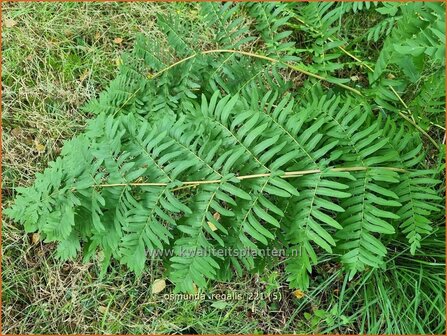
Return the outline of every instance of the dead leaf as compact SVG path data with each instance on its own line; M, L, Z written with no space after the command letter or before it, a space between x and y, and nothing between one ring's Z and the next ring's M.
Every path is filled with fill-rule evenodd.
M22 131L20 127L18 127L11 130L11 135L15 137L19 137L20 136Z
M298 289L294 291L293 294L296 298L300 299L304 297L305 296L304 292L299 289Z
M79 79L81 83L90 75L90 70L88 69L86 69L82 74Z
M209 221L207 222L209 227L210 227L213 232L217 230L218 228L211 222ZM221 216L220 215L218 212L216 212L213 214L213 218L217 221L219 221Z
M34 141L34 146L36 150L40 153L44 152L45 150L45 146L42 144L36 139Z
M98 251L96 255L96 258L99 263L102 263L100 262L104 261L105 255L103 251Z
M166 285L166 283L164 279L157 279L153 282L152 287L152 294L156 294L161 292L165 289Z
M32 238L32 242L33 244L37 244L40 240L40 234L38 233L33 233Z
M115 59L115 62L117 66L119 66L123 64L123 63L122 59L118 57L118 58Z
M96 32L94 38L95 36L95 40L99 40L101 36L100 32Z
M98 311L102 314L105 314L107 311L107 307L101 305L101 306L98 307Z
M13 19L6 19L4 22L6 28L10 28L15 26L17 23L18 22Z
M112 41L116 44L121 44L123 41L123 39L119 37L117 37Z
M198 288L194 282L192 285L193 286L193 290L194 294L198 294Z
M209 227L210 227L213 232L217 230L217 228L212 222L208 221L207 223Z

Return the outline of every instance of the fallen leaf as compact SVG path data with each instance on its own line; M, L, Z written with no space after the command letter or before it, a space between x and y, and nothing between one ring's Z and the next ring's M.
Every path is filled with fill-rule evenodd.
M166 285L166 283L164 279L157 279L153 282L152 287L152 294L156 294L159 293L165 289Z
M103 251L98 251L96 255L96 259L100 264L103 260L104 262L105 255Z
M119 66L123 64L123 62L121 58L116 58L115 61L117 66Z
M217 230L217 228L212 222L208 221L207 223L209 227L210 227L213 232Z
M193 286L193 290L194 294L197 294L198 292L198 288L194 282L192 285Z
M13 19L7 19L4 21L5 27L9 28L14 27L17 23L18 22Z
M18 127L11 130L11 135L16 136L14 137L19 137L22 131L20 127Z
M45 146L42 144L36 139L34 141L34 146L36 150L40 153L44 152L45 150Z
M107 307L101 305L101 306L98 307L98 311L102 314L105 314L107 311Z
M117 37L112 41L116 44L121 44L123 41L123 39L119 37Z
M40 240L40 234L38 233L33 233L32 238L32 242L33 244L37 244Z
M94 35L95 39L95 40L99 40L101 36L100 32L96 32L95 37Z
M293 294L296 298L300 299L304 297L305 296L304 292L299 289L298 289L294 291Z
M209 227L210 227L213 232L217 230L218 228L211 222L209 221L207 222ZM213 218L217 221L219 221L221 216L220 215L218 212L216 212L213 214Z
M79 79L81 83L90 75L90 70L88 69L86 69L82 74Z

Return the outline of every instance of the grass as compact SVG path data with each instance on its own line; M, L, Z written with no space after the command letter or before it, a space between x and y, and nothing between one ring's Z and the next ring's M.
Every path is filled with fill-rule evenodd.
M100 255L86 264L80 259L63 264L54 258L54 245L41 242L37 236L24 234L21 226L4 220L2 230L2 334L116 333L127 334L175 333L179 334L224 333L424 333L428 330L441 334L445 333L445 252L444 229L438 230L425 240L422 253L411 259L397 252L391 254L387 269L369 273L350 282L344 277L338 264L327 258L319 265L310 290L298 300L288 288L282 263L269 268L262 274L248 274L230 283L219 282L207 292L208 297L190 300L164 298L163 294L171 293L171 285L161 294L151 294L151 283L162 276L162 264L154 259L149 270L139 279L116 263L103 278L98 278ZM8 19L15 24L2 27L3 47L2 71L3 91L2 183L3 207L11 203L16 187L31 185L35 175L58 155L62 142L82 130L88 116L81 111L81 106L102 91L116 75L122 53L132 47L137 32L157 37L156 14L170 11L194 22L197 11L196 5L181 3L3 3L3 22ZM349 31L361 32L363 20L357 17L349 22ZM225 300L217 297L224 294L243 299ZM205 27L197 27L204 30L204 45L208 35Z
M130 47L137 32L147 32L156 33L153 28L156 13L162 10L161 5L146 5L131 4L124 6L115 3L99 4L60 3L36 5L32 4L6 3L3 8L4 19L13 19L16 23L13 27L3 27L3 125L6 131L4 138L4 186L10 186L17 181L21 184L28 184L36 172L57 154L62 140L68 138L82 129L85 117L79 108L85 102L99 93L116 74L121 53Z

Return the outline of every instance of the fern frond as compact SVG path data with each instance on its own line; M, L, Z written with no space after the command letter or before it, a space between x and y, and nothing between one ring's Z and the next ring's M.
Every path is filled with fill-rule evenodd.
M395 193L389 190L390 183L399 183L398 174L393 172L377 169L357 174L356 175L357 180L349 184L349 189L352 195L349 199L341 202L341 206L345 209L344 213L339 215L338 218L344 228L335 235L342 241L336 247L345 253L340 260L347 266L350 271L349 276L351 280L357 272L362 271L367 267L380 267L383 263L383 258L387 253L384 245L378 237L378 235L387 234L393 234L396 232L394 226L390 223L390 219L399 219L392 208L401 206ZM386 181L387 184L382 183Z
M436 122L442 125L442 120L445 110L445 75L443 70L441 70L433 73L425 80L415 98L409 103L409 107L417 119L418 117L418 124L425 129L429 129L432 124Z
M398 176L392 172L377 170L353 174L357 180L346 182L352 195L348 200L342 200L340 204L345 211L339 214L336 219L343 226L343 230L337 233L336 237L349 242L337 244L337 248L347 251L342 260L351 270L351 277L358 271L362 271L366 266L379 267L386 252L385 246L377 238L376 234L389 234L394 233L395 229L392 223L400 217L389 210L388 206L400 206L399 201L408 202L408 199L403 199L394 193L387 193L386 189L390 183L400 183L395 190L405 189L405 174ZM389 164L411 169L418 161L414 161L414 150L410 155L402 156L401 151L408 147L411 136L407 134L405 142L402 138L404 128L399 132L391 128L392 123L389 118L383 131L380 121L371 123L368 111L363 111L359 106L353 107L348 99L342 108L338 109L340 97L326 101L322 100L313 109L321 117L321 113L326 116L328 123L325 127L325 134L340 141L340 148L344 153L339 156L339 160L343 160L346 164L363 165L378 165Z
M138 274L142 273L149 251L173 248L178 253L170 258L169 274L178 291L194 291L195 286L203 287L231 265L240 273L242 267L253 270L257 260L251 256L232 256L227 261L213 255L197 255L197 251L231 247L235 249L259 249L283 235L282 247L301 252L287 261L290 282L303 288L308 285L309 274L320 249L330 253L335 248L344 253L342 260L353 275L367 266L379 267L386 252L380 236L394 233L400 226L415 247L427 228L426 220L419 218L437 207L414 202L435 198L434 193L422 193L422 186L435 183L435 179L417 178L411 181L411 196L407 184L400 184L402 169L391 166L410 168L417 164L413 152L402 152L408 142L388 124L382 130L380 122L372 120L372 112L349 100L340 105L341 97L313 99L311 95L298 104L291 96L269 91L261 97L246 90L239 95L221 97L218 90L209 99L203 95L200 103L190 104L175 118L168 115L156 121L149 122L137 114L101 115L89 122L86 133L65 144L61 155L36 181L32 188L20 189L15 208L6 211L7 215L24 223L28 232L39 230L47 241L58 241L61 245L58 254L62 257L73 257L83 240L87 243L87 258L98 249L104 252L103 273L113 257ZM402 200L406 212L410 197L417 208L411 216L404 214L402 220L388 207L399 207ZM192 181L188 186L196 188L186 195L180 191L185 181ZM401 163L396 158L396 152L401 153ZM335 164L341 165L340 169L331 168Z
M283 4L272 2L268 3L246 3L249 15L255 19L255 28L260 34L267 48L268 54L284 54L284 56L289 55L285 60L289 61L296 60L296 57L291 57L294 52L294 42L288 41L287 39L293 32L285 29L290 18L286 10L287 4Z
M242 47L246 44L254 40L255 36L249 36L249 30L243 17L237 15L241 10L242 5L238 3L226 2L222 4L214 2L204 2L200 4L201 8L201 15L208 26L214 28L215 34L214 40L219 49L238 49Z
M317 254L314 246L318 247L329 253L332 253L332 248L337 244L333 238L334 233L343 228L334 216L333 218L333 213L342 212L345 210L337 204L334 199L341 199L351 196L348 192L348 186L344 183L344 179L354 179L348 172L335 172L325 171L318 174L301 178L296 184L300 191L300 196L293 198L284 206L286 209L285 214L288 224L286 227L286 237L291 249L296 255L287 260L287 264L286 270L289 274L288 279L294 287L305 289L309 286L309 275L312 271L312 266L317 263Z
M431 170L421 170L411 171L421 163L425 156L421 145L414 145L418 142L418 137L411 134L406 133L405 128L401 126L398 128L394 122L387 120L383 125L384 132L386 133L390 145L394 149L396 154L397 164L407 169L408 172L400 175L400 184L396 189L396 193L402 206L396 213L400 218L400 227L410 243L410 252L414 255L416 249L420 247L420 243L423 237L432 231L430 215L440 210L440 198L434 189L434 187L441 182L435 178L435 171Z
M401 17L399 16L393 16L384 19L377 24L375 26L370 28L367 35L367 40L377 42L380 38L387 37L391 32L393 28L396 23Z
M444 41L445 35L445 27L438 18L444 10L442 4L425 5L421 3L409 3L399 7L402 12L402 18L397 22L397 26L385 41L374 69L374 73L370 78L371 84L375 81L385 72L389 65L394 64L398 64L406 76L414 82L422 70L415 64L418 63L416 58L422 54L430 56L432 60L442 65L446 63L442 56L445 51L445 46L439 41ZM416 16L410 13L418 12L421 15ZM411 58L401 56L411 54Z

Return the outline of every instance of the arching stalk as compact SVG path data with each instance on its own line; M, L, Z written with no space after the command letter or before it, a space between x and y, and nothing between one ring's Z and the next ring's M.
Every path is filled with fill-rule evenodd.
M251 57L266 60L275 63L279 63L293 70L304 74L308 76L334 84L355 93L356 94L362 96L362 94L357 90L347 85L340 83L336 83L325 77L313 73L301 68L296 65L286 62L270 57L262 55L249 52L235 50L223 49L217 49L213 50L208 50L204 51L191 55L176 62L168 66L154 74L149 77L154 78L159 76L163 73L174 67L198 56L198 55L218 53L231 53L243 55Z

